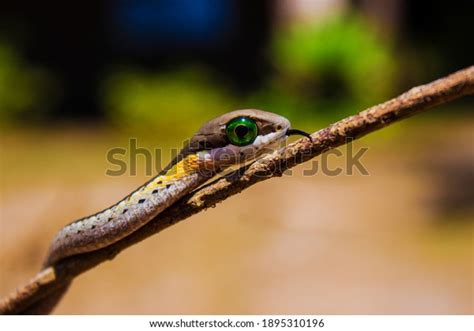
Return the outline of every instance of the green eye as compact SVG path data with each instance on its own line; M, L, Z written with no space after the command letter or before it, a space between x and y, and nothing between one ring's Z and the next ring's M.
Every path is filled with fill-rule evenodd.
M258 129L255 121L247 117L239 117L234 119L227 123L226 128L226 134L228 139L233 145L242 146L249 145L254 141L258 134Z

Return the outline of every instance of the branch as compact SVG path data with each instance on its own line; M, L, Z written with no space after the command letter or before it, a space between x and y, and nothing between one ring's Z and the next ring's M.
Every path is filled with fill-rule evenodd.
M143 227L121 241L97 251L70 257L61 261L56 265L43 270L27 283L0 301L0 314L17 314L28 311L29 307L40 301L48 301L77 276L103 262L112 259L123 250L153 235L170 226L210 207L230 197L263 180L282 175L285 170L313 158L330 149L343 145L350 139L357 139L369 133L433 107L467 95L474 94L474 65L429 84L413 88L407 92L393 99L346 118L312 134L313 142L306 139L301 139L279 152L266 157L227 177L219 179L183 198Z

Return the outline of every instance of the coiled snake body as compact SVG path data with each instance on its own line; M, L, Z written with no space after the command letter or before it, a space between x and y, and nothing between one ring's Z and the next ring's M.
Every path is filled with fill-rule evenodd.
M243 162L251 161L266 152L272 147L281 143L288 135L299 134L307 136L304 132L290 128L290 122L284 117L271 113L254 109L247 109L229 112L208 122L194 135L176 158L156 177L114 205L96 214L80 219L62 228L52 241L44 266L48 267L67 257L100 249L121 240L147 223L161 212L186 194L197 188L225 168ZM53 307L62 294L58 290L57 300L48 306Z

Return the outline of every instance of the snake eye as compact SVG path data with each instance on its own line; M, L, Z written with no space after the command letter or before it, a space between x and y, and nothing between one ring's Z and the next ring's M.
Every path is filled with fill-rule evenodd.
M247 117L238 117L228 122L226 126L226 133L227 137L231 144L238 146L243 146L251 144L254 141L258 134L258 130L257 125L255 121Z

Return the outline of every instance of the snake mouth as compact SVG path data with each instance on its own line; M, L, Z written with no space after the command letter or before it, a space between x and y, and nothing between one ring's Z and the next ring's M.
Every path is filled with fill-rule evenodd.
M290 129L290 128L286 130L286 135L288 136L295 135L299 135L303 136L307 138L312 142L313 141L311 135L308 133L301 130L295 129Z

